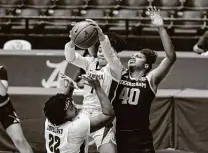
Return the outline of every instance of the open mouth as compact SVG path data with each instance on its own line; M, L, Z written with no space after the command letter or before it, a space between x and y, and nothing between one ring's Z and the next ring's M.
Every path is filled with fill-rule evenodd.
M129 63L135 63L137 61L134 59L130 59Z

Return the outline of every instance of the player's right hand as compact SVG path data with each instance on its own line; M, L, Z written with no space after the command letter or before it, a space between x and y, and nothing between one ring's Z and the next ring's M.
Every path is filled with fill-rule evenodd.
M86 74L81 75L81 78L88 82L91 87L94 88L100 87L100 83L97 76L95 75L90 75L90 73Z

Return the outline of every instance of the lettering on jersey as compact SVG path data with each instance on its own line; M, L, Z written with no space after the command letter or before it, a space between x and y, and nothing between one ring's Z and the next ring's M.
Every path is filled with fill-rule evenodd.
M59 129L58 127L55 127L48 125L47 128L48 131L58 134L62 134L63 133L63 129Z
M133 83L128 81L122 80L121 79L120 84L133 87L139 87L146 88L147 86L147 84L143 82L138 83L140 82Z
M59 88L61 83L59 82L61 81L60 72L64 74L65 74L66 68L68 64L69 63L65 60L59 63L52 63L48 60L47 59L46 64L49 68L54 68L53 72L51 74L48 78L48 79L43 78L41 82L42 86L45 88L53 88L51 87Z
M104 74L90 73L88 73L90 77L91 76L93 78L97 77L99 81L100 80L104 80Z

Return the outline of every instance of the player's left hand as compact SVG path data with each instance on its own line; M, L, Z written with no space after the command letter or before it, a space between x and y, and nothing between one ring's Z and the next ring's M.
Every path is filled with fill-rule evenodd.
M61 79L61 83L64 85L61 85L65 87L70 85L72 87L76 89L80 89L79 88L76 82L71 78L64 74L60 72L60 74L59 72ZM65 85L65 82L67 82L67 85Z
M96 24L98 23L91 19L86 19L86 21L90 22L95 25L95 29L96 28L98 32L99 40L102 41L105 39L105 36L102 30L98 24Z
M160 11L158 8L157 10L155 6L153 7L148 8L149 17L150 17L152 25L159 28L159 27L163 27L164 25L163 19L160 13Z

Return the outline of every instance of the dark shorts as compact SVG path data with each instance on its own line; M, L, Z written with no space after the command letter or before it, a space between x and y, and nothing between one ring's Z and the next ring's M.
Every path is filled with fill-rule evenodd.
M10 126L10 125L18 123L20 123L20 121L17 115L15 110L12 105L11 101L10 100L7 104L1 107L0 108L0 121L2 124L5 130L6 129Z
M116 137L118 153L155 153L155 151L153 145L153 139L152 132L148 129L146 129L144 130L125 131L116 131Z

